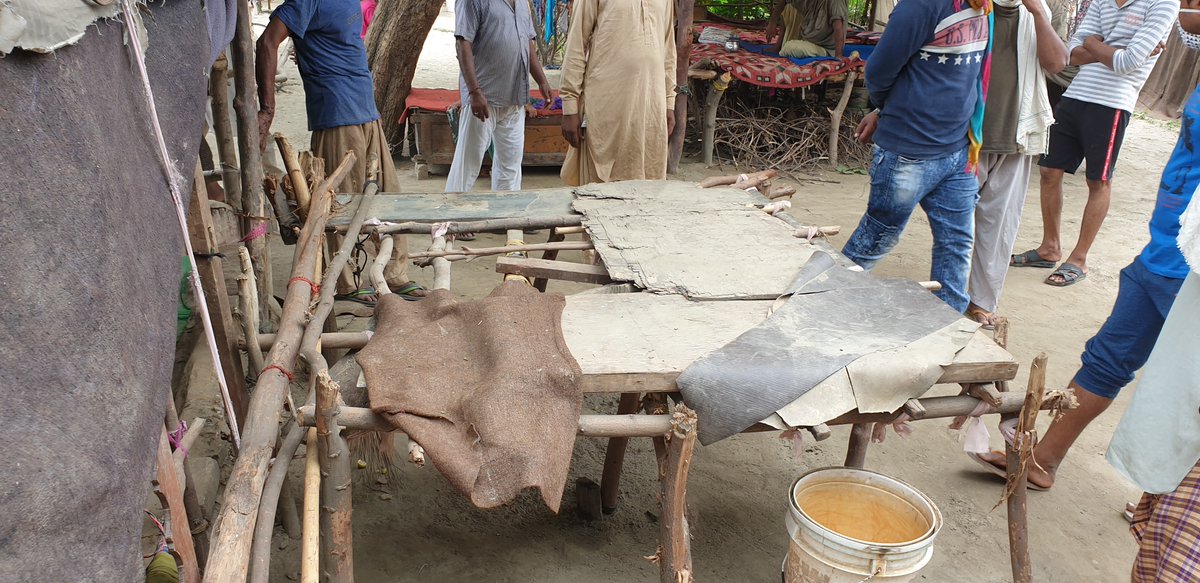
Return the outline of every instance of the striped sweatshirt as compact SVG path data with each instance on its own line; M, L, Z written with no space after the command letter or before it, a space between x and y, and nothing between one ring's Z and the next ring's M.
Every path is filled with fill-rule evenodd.
M1180 9L1180 0L1127 0L1120 8L1114 0L1093 0L1068 46L1068 51L1075 51L1089 36L1100 35L1106 44L1118 49L1114 54L1112 69L1101 63L1083 65L1065 93L1066 97L1132 112L1135 108L1139 94L1159 57L1151 55L1158 43L1166 41Z

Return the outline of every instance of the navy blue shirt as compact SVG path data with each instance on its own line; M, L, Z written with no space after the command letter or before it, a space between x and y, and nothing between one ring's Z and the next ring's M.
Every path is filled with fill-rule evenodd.
M1189 267L1177 245L1182 213L1186 210L1200 181L1200 145L1195 142L1200 135L1196 133L1196 125L1200 120L1200 88L1192 93L1184 109L1181 121L1181 132L1175 148L1164 169L1155 205L1149 225L1151 239L1138 258L1149 271L1159 276L1180 279L1187 277Z
M296 59L305 90L308 125L310 131L368 123L379 118L374 99L374 89L364 45L361 38L362 16L359 0L286 0L272 12L272 17L279 20L289 29L296 51Z
M872 103L881 109L880 120L873 139L882 149L916 159L936 159L958 152L968 145L968 125L978 98L980 77L989 35L987 16L963 2L961 10L956 10L954 0L905 0L896 4L886 29L866 66L865 75L868 92Z

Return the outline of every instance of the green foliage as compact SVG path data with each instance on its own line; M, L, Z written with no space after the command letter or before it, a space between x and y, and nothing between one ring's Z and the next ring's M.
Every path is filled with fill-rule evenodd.
M709 13L731 20L750 22L766 21L770 15L772 0L705 0L703 4ZM849 20L854 23L865 24L868 19L868 13L871 0L848 0Z

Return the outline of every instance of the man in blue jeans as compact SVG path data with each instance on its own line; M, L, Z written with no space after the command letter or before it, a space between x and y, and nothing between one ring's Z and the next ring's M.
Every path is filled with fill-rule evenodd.
M972 168L979 152L968 138L974 117L982 118L981 72L988 55L990 17L981 0L964 3L960 0L906 0L898 4L865 72L870 100L878 109L865 117L855 134L864 143L874 139L871 167L871 191L867 210L842 252L860 266L870 269L895 246L913 211L920 204L928 216L933 236L931 278L944 286L936 294L957 311L964 312L968 304L967 287L973 239L973 215L979 187Z
M1078 399L1079 407L1065 412L1052 423L1033 451L1036 464L1030 465L1028 481L1032 489L1048 489L1053 485L1057 470L1071 446L1090 422L1107 409L1122 388L1133 381L1135 374L1147 361L1178 292L1189 272L1189 268L1177 244L1180 231L1180 218L1200 183L1200 144L1194 143L1200 136L1196 124L1200 122L1200 89L1192 93L1183 113L1180 136L1163 172L1154 209L1149 223L1150 241L1139 255L1120 274L1118 294L1110 315L1101 328L1085 345L1081 367L1069 385ZM1002 475L1006 463L1003 451L971 456L992 472ZM1200 48L1200 37L1188 34L1181 29L1181 37L1189 48Z

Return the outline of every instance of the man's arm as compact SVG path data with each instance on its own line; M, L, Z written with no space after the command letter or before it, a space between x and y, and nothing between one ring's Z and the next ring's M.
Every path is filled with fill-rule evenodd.
M476 75L472 43L463 37L456 37L456 53L467 89L470 102L471 113L482 121L487 119L489 115L487 101Z
M827 8L830 21L834 35L835 51L833 56L840 59L844 57L844 48L846 37L846 24L849 14L848 4L846 0L830 0Z
M769 43L775 36L782 12L786 4L786 0L775 0L772 5L771 13L769 17L765 31L766 40ZM780 32L781 37L784 33Z
M1147 63L1152 56L1157 54L1156 47L1164 41L1178 15L1179 3L1175 0L1158 0L1149 10L1146 18L1138 28L1128 45L1124 47L1117 47L1107 44L1097 36L1090 36L1084 40L1084 46L1098 61L1118 74L1124 75L1132 73Z
M564 137L571 146L578 148L583 137L579 104L584 92L584 77L588 64L588 51L598 14L598 0L573 0L571 8L572 12L561 72L561 83L560 94L563 104L563 113L562 128Z
M537 49L536 41L530 39L529 46L530 71L534 79L538 86L543 98L546 102L546 108L549 109L552 104L552 91L543 69Z
M278 18L272 17L263 33L256 42L255 63L255 71L258 90L259 106L257 117L260 140L260 150L265 150L275 109L275 79L279 47L289 34L289 28Z
M898 3L889 19L889 24L867 64L865 73L870 100L875 107L882 108L890 92L902 71L913 57L932 36L932 32L936 24L936 16L922 3L909 0Z
M1089 6L1082 20L1067 45L1067 49L1070 56L1069 65L1084 65L1098 62L1088 49L1084 48L1084 42L1088 37L1101 35L1100 6Z
M1069 57L1066 47L1054 29L1051 20L1048 6L1044 0L1024 0L1023 4L1033 19L1037 41L1037 52L1040 64L1045 72L1052 75L1058 73L1067 65Z

